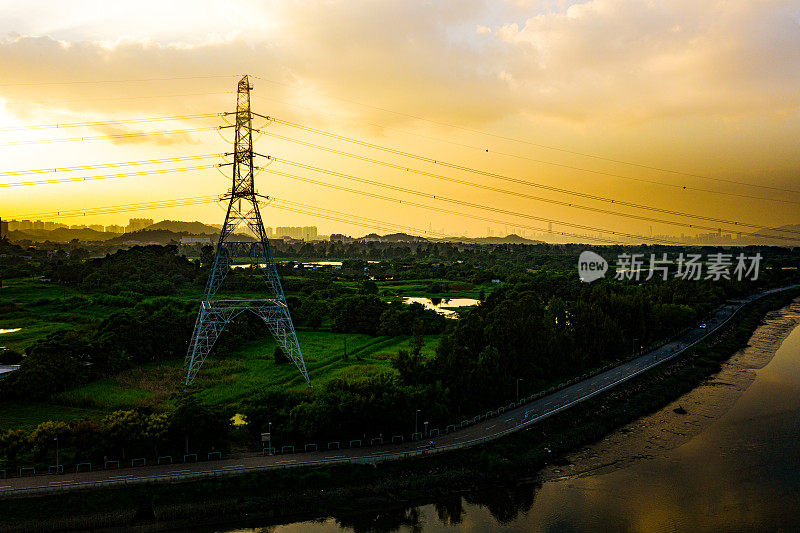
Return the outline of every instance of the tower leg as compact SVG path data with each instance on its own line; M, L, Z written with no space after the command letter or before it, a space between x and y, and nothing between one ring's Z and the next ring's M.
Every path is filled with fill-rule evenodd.
M285 302L278 302L277 307L267 310L261 309L253 311L261 317L273 335L279 347L281 347L285 355L296 367L299 370L306 382L311 382L308 374L288 309Z

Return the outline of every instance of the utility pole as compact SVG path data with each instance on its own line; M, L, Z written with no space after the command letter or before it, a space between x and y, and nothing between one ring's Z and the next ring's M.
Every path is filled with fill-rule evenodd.
M516 398L515 403L518 403L519 401L519 383L520 381L524 381L524 378L517 378L516 381Z
M419 433L418 432L418 416L421 411L420 409L416 409L415 418L415 434Z
M185 383L187 387L192 383L219 336L229 322L245 311L253 312L262 319L289 360L293 362L310 387L310 380L298 342L259 209L258 194L254 185L254 155L252 143L252 119L254 114L250 108L250 92L252 88L248 76L244 76L238 83L235 123L229 126L235 128L232 179L231 189L221 198L229 201L225 221L220 234L213 264L200 307L184 365L186 373ZM266 294L260 299L218 299L216 295L230 270L232 262L244 257L244 264L256 269L265 281ZM240 226L246 226L256 237L256 242L237 241L234 232Z

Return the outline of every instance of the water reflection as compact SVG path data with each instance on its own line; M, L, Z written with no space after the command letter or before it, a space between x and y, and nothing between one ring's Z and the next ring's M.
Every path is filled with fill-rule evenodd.
M419 303L427 309L433 310L440 314L448 317L455 318L456 314L455 308L462 307L466 307L478 305L480 301L475 299L467 298L442 298L436 297L432 298L418 297L405 297L402 303L407 304Z
M336 519L336 521L341 528L347 528L353 531L353 533L390 533L398 531L402 528L411 531L422 531L420 519L420 511L416 506L402 509L385 511Z

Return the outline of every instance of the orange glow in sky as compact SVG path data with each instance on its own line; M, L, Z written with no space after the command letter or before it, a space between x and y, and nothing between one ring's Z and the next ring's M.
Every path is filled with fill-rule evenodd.
M54 173L21 174L16 171L229 153L232 130L215 131L221 116L112 124L108 121L221 113L234 110L236 81L245 73L253 76L253 111L429 158L486 171L483 175L423 162L271 122L263 131L492 188L488 190L376 164L264 135L255 144L258 153L430 194L426 198L274 162L268 169L404 200L432 205L474 217L429 210L262 172L256 179L260 193L409 227L457 235L532 234L549 226L519 213L615 231L676 235L706 231L562 205L571 203L688 224L698 220L667 213L658 214L548 190L547 186L713 218L770 226L800 223L800 68L800 1L648 2L631 0L466 2L154 2L0 2L0 185L68 177L150 172L104 179L0 188L0 217L60 220L73 224L123 224L135 216L220 223L225 213L215 202L147 211L125 211L57 218L50 213L223 194L229 169L206 168L159 173L149 171L222 163L216 158ZM267 226L318 225L321 233L367 234L370 228L269 207L262 212ZM433 196L463 200L505 212L442 203ZM76 127L38 128L34 125L104 122ZM732 225L706 222L725 231L737 231ZM502 181L485 173L514 177L518 182ZM127 135L179 130L167 135Z

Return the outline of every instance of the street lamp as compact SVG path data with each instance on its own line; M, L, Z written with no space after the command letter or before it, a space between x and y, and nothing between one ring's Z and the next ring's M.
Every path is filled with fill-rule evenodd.
M517 378L516 383L516 399L515 403L518 403L519 401L519 383L520 381L524 381L524 378Z
M57 435L54 439L56 443L56 473L60 472L59 471L59 443Z
M419 433L418 432L418 416L421 411L420 409L416 409L415 418L415 434Z
M429 422L427 421L425 421L424 424L424 434L427 438L428 434L428 426Z
M271 445L271 422L268 422L268 449L269 455L273 455L273 451Z

